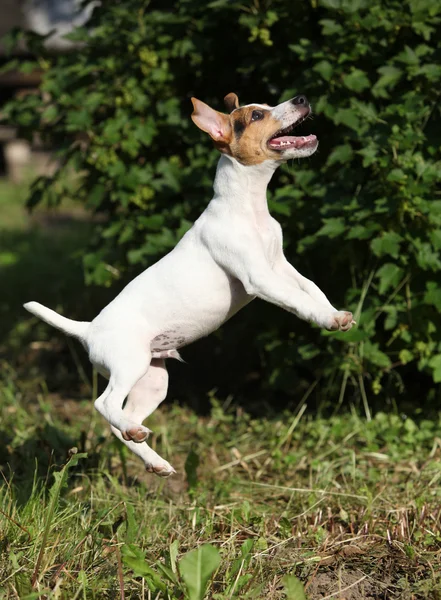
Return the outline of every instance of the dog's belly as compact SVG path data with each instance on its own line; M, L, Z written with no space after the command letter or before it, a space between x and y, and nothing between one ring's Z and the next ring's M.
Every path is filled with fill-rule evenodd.
M208 335L217 329L243 307L251 301L252 297L247 295L241 283L228 277L228 289L218 294L214 291L211 295L195 298L193 302L188 298L184 305L178 311L181 317L175 318L164 315L162 327L152 340L150 349L155 352L159 352L174 349L178 349ZM170 311L172 314L176 311Z
M166 330L156 336L152 339L150 350L154 352L160 352L170 350L178 349L194 341L193 337L190 330L184 327L178 325L175 329Z

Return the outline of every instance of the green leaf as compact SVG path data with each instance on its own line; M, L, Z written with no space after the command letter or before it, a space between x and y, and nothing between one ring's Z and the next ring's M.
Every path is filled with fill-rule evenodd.
M436 282L430 281L426 283L426 292L423 298L423 302L430 305L435 306L437 310L441 313L441 287Z
M321 236L326 236L331 239L337 237L343 233L346 229L346 225L342 217L323 219L324 224L319 230L316 235Z
M407 364L413 360L415 358L411 351L405 348L400 351L399 355L399 359L403 365Z
M251 559L251 554L254 544L254 539L249 537L242 545L240 551L240 557L234 560L230 570L228 574L229 578L234 578L241 568L244 569L247 567Z
M386 318L384 324L385 330L389 331L390 330L395 328L397 323L398 312L396 306L392 305L387 306L383 307L383 310L386 314Z
M386 65L380 68L376 71L381 75L373 87L372 91L374 95L383 95L385 89L393 89L397 84L401 78L403 74L403 70L399 68L392 65Z
M400 281L403 275L403 269L397 265L393 263L386 263L376 271L376 277L380 280L379 285L379 293L383 294L391 287L395 288Z
M353 156L353 150L351 144L343 144L335 147L330 154L327 161L327 166L329 166L337 163L342 164L350 162Z
M157 569L163 576L167 580L173 584L176 585L178 584L178 580L175 574L172 569L165 565L160 561L156 561L156 567Z
M398 258L400 250L400 245L402 241L402 237L397 233L393 231L386 231L376 238L371 242L371 248L375 255L380 257L385 255L387 256L391 256L394 258Z
M133 544L124 544L121 549L122 562L133 571L135 576L140 577L144 577L146 580L150 590L154 592L158 590L165 592L168 586L163 582L158 574L146 563L145 552L135 545Z
M381 229L381 224L369 221L363 224L351 226L347 233L346 239L355 239L362 240L371 238L373 235Z
M319 21L319 22L322 27L322 34L325 36L340 34L343 32L343 27L334 20L330 19L323 19ZM323 0L324 5L327 2L331 2L334 0Z
M366 341L363 346L363 354L365 359L374 365L383 368L387 368L391 366L391 361L389 357L383 352L379 348L379 344Z
M175 540L170 544L169 549L170 565L172 570L175 575L178 571L177 566L177 559L179 548L179 544L178 540Z
M313 68L313 70L320 74L322 78L326 81L330 81L332 77L334 70L334 68L332 64L327 60L322 60L317 63Z
M345 108L341 108L336 111L334 118L334 122L337 124L342 124L358 132L360 126L360 122L358 117L356 113L353 109Z
M418 266L425 270L431 270L437 273L441 268L440 252L438 250L434 250L432 246L429 242L423 242L418 239L414 240L414 244L417 250L416 257L417 262Z
M424 75L428 81L435 82L439 82L441 78L441 65L430 63L422 66L415 72L419 75Z
M401 168L396 168L391 170L387 177L387 180L391 182L404 183L406 182L407 178L407 176Z
M90 113L87 109L69 111L67 118L67 131L80 131L82 132L86 130L91 126L92 122L92 117Z
M346 87L351 90L356 92L360 92L366 89L371 86L371 84L365 72L359 69L355 68L352 72L347 75L343 76L343 81Z
M303 585L298 578L292 575L287 575L283 577L282 582L284 586L287 600L306 600L306 596L305 594Z
M186 554L179 560L179 570L187 589L189 600L203 600L209 579L218 568L220 564L220 555L218 550L213 546L209 544L205 544L197 549Z
M369 333L363 329L356 326L345 332L341 331L335 332L322 331L322 335L326 336L330 336L334 339L347 343L351 343L360 342L365 340L369 338Z
M401 53L398 54L397 59L398 60L406 64L413 66L415 66L419 64L420 60L414 50L407 45L406 46L405 44L404 49Z
M139 527L136 521L135 513L134 508L131 504L126 503L126 540L129 544L134 541L139 531Z
M441 354L436 355L430 359L429 364L433 371L432 373L433 379L435 383L440 383L441 381Z

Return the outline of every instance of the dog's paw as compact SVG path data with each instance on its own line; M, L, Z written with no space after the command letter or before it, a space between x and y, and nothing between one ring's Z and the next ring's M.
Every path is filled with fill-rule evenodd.
M148 437L150 433L153 433L149 429L141 425L138 425L124 431L120 431L122 436L126 441L132 441L138 443L144 442Z
M339 311L332 314L329 322L326 328L331 331L347 331L351 329L352 325L357 323L354 321L352 313L347 311Z
M146 464L146 472L153 473L163 478L166 478L173 474L177 474L175 470L168 462L163 459L158 460L155 464Z

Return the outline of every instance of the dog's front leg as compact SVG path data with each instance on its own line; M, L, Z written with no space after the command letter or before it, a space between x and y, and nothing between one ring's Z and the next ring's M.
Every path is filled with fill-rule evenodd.
M316 299L301 288L299 282L291 277L276 272L269 263L261 240L253 229L239 226L229 228L228 246L224 237L219 237L220 227L211 229L206 235L204 241L214 259L227 273L241 281L248 295L263 299L297 315L301 319L311 321L328 330L340 330L345 331L351 328L353 322L352 313L334 309L330 303L323 303L323 296L315 291Z
M310 296L314 300L333 311L338 311L331 304L326 296L318 286L312 281L302 275L287 261L286 257L282 254L281 258L276 263L274 266L274 271L293 280L298 286L302 290Z
M295 314L301 319L311 321L324 328L333 331L337 330L346 331L350 329L354 323L352 313L345 311L338 311L328 302L324 304L320 295L319 300L303 289L297 287L299 281L290 281L288 277L276 273L270 269L258 273L249 273L249 278L244 286L247 292L252 295L277 305Z

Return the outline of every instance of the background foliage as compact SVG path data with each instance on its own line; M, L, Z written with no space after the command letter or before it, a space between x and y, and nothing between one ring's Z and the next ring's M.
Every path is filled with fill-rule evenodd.
M441 219L440 176L441 4L435 0L313 0L306 2L263 0L249 3L221 0L208 3L197 0L166 1L106 1L94 14L91 31L79 30L71 37L86 42L81 50L56 57L46 55L37 36L27 40L44 75L40 93L27 95L6 106L5 117L29 137L37 130L44 141L58 148L62 166L53 178L41 178L34 183L29 201L30 207L42 202L56 204L74 189L75 196L91 211L105 215L83 252L86 283L112 287L113 294L130 278L171 249L209 201L217 154L189 120L192 94L221 110L223 95L234 90L245 104L254 101L274 104L301 92L311 99L317 117L306 128L320 137L320 151L310 159L281 168L271 185L270 208L284 228L287 256L303 274L315 280L338 308L348 308L355 312L359 326L348 334L326 334L275 308L256 302L215 335L184 352L199 374L200 386L218 383L230 391L285 396L297 401L313 392L320 401L339 405L346 399L363 401L367 413L375 395L381 403L398 401L403 409L417 397L435 400L441 375L441 345L439 334L441 307ZM76 306L76 316L91 317L89 306ZM23 33L12 34L11 45ZM20 68L34 68L30 62Z

